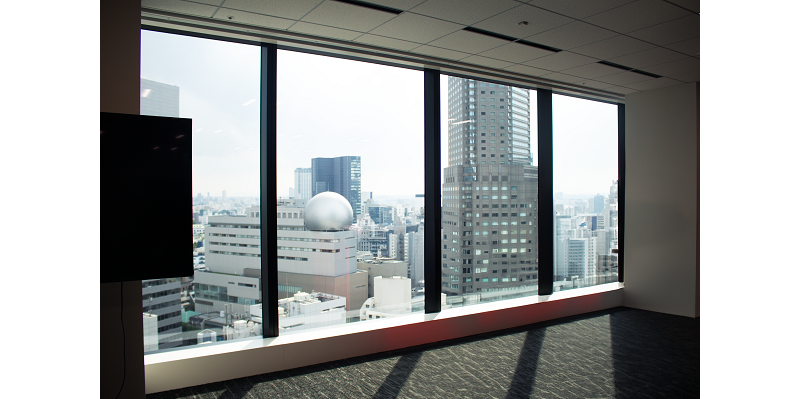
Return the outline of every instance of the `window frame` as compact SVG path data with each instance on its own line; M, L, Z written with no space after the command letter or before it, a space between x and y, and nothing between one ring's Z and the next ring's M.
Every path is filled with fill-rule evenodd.
M486 82L531 90L537 93L539 208L539 232L548 231L554 228L554 200L552 186L552 93L556 94L616 105L618 110L618 247L618 283L624 283L624 206L626 155L625 140L625 106L623 102L600 99L551 88L537 87L504 80L498 75L494 79L456 71L444 71L391 61L387 58L378 60L329 51L323 46L312 48L282 45L251 40L182 30L159 26L142 24L141 29L164 33L257 46L261 48L261 121L260 126L261 204L277 209L277 187L270 183L276 181L277 137L277 50L294 51L420 71L424 71L424 89L425 197L425 228L434 231L441 231L441 201L437 193L441 192L441 138L440 76L444 75L481 81L484 88ZM278 297L277 259L277 214L273 212L261 213L261 264L262 282L260 286L264 315L263 338L279 337L279 329L277 309ZM440 265L442 257L442 239L440 234L425 234L425 314L441 313L442 274ZM554 260L554 239L551 234L539 234L538 297L551 295L553 290ZM542 220L552 220L549 230L542 228ZM187 346L168 350L185 350Z

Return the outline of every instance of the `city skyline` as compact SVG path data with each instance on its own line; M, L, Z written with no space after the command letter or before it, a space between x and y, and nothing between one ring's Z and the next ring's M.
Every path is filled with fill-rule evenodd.
M421 71L417 71L281 50L278 59L278 196L288 197L296 168L308 168L312 157L362 156L363 177L362 190L380 195L408 195L423 194L423 104ZM231 197L259 197L260 139L260 49L254 46L220 42L142 30L141 78L180 87L180 117L192 119L194 132L193 171L193 192L219 192L227 190ZM601 137L618 134L615 113L603 113L600 109L614 105L554 95L553 99L554 151L554 191L582 195L605 193L610 181L616 178L615 171L581 167L572 163L570 142L602 144ZM538 164L537 144L535 138L535 95L531 95L531 149L534 166ZM442 169L448 166L446 145L449 118L442 117ZM312 94L286 82L302 82L309 87L328 87ZM617 148L605 146L599 152L613 158ZM442 84L442 114L446 111L447 87ZM387 161L387 156L406 159L401 166ZM217 76L221 72L225 78L208 80L207 76ZM161 65L176 65L172 70ZM568 140L565 146L558 140Z

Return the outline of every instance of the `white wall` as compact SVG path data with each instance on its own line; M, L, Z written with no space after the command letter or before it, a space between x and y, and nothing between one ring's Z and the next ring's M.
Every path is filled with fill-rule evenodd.
M630 94L626 96L626 176L624 249L624 271L625 275L624 306L690 317L699 317L698 200L699 85L694 83Z

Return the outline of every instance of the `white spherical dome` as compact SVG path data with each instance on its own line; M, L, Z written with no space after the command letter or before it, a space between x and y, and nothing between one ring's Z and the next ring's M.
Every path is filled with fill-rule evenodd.
M336 231L347 230L352 223L353 215L352 207L345 197L337 193L328 191L318 194L310 199L306 204L304 218L305 225L309 230L316 231Z

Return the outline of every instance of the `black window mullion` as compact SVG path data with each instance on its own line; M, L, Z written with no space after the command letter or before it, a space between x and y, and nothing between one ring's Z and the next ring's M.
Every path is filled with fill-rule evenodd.
M624 282L624 266L623 259L624 253L623 249L624 235L624 218L626 161L626 152L625 139L626 127L625 122L626 112L624 104L618 104L618 171L619 179L617 187L617 211L618 247L617 261L618 265L618 282Z
M260 139L260 161L261 245L261 288L263 323L263 337L278 337L278 318L277 311L278 307L277 266L277 188L275 184L277 180L277 168L276 95L277 71L276 66L277 46L273 44L262 44L261 49Z
M554 204L553 181L553 119L552 90L538 89L537 94L538 152L538 254L539 261L538 268L538 295L551 295L553 291L554 267Z
M441 140L440 73L436 70L424 69L424 174L425 234L424 238L425 250L424 258L425 294L425 313L435 313L441 311L441 286L442 282L441 259L442 254L441 237L442 222L441 217Z

